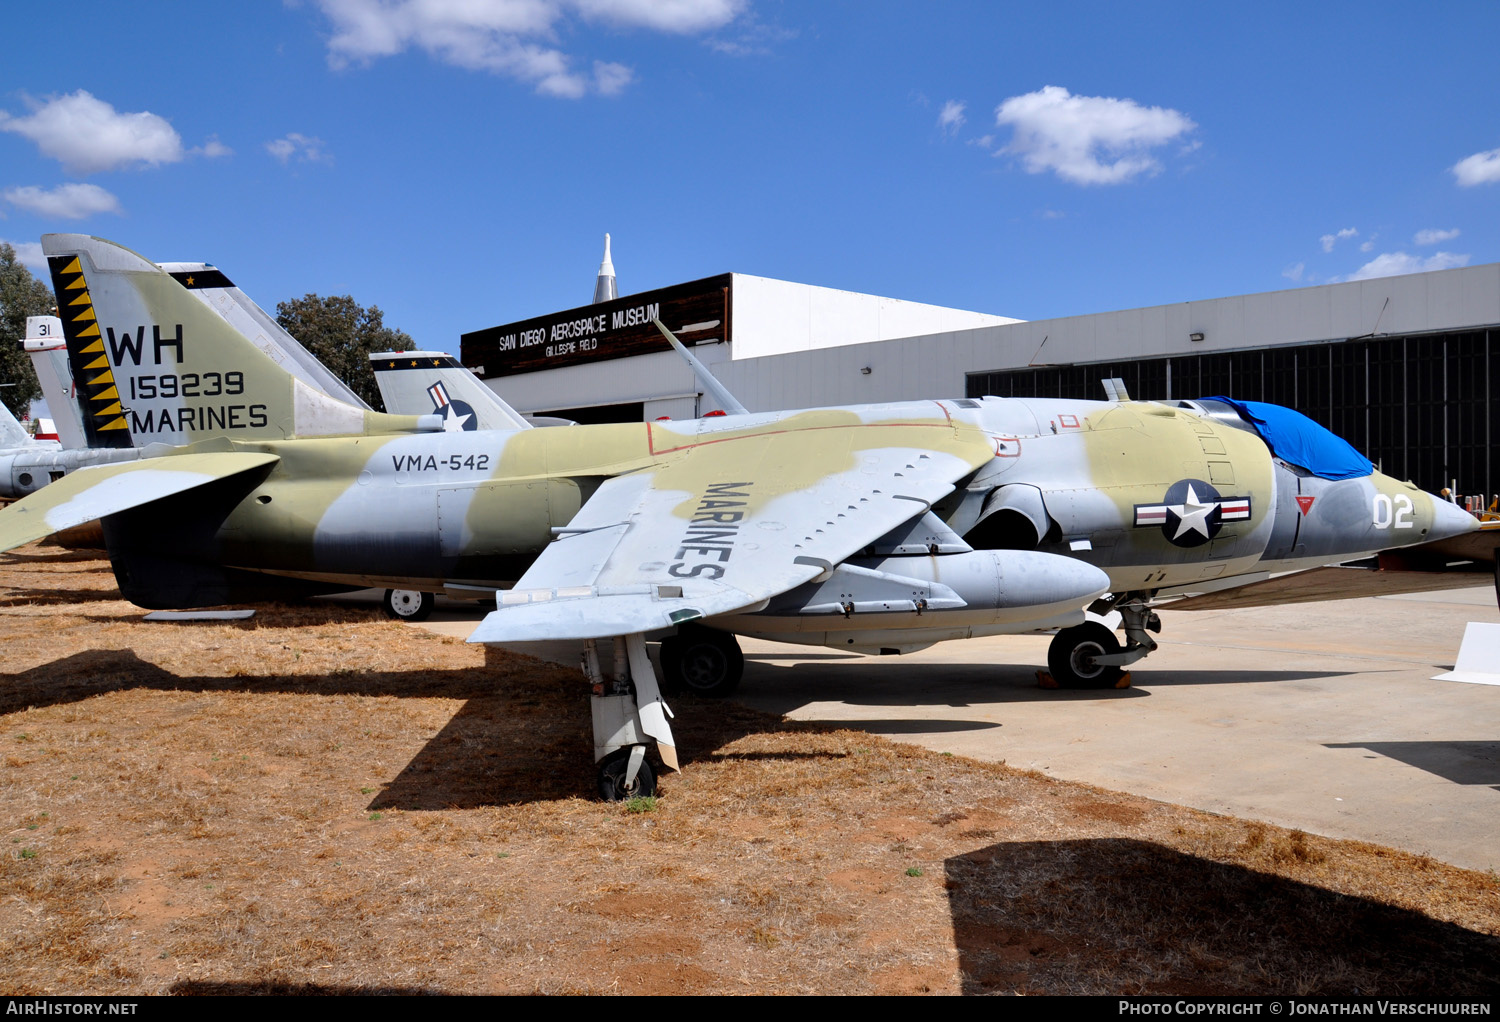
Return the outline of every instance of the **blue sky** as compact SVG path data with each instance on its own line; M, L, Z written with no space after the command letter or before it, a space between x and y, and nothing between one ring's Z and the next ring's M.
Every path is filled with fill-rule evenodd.
M1493 73L1500 4L1201 4L780 3L769 0L309 0L284 4L79 3L8 8L0 55L0 238L28 253L44 231L82 231L116 240L155 260L213 261L264 307L307 292L351 294L427 346L457 351L460 333L587 303L607 230L623 294L731 270L1032 319L1286 288L1363 275L1500 261L1500 92Z

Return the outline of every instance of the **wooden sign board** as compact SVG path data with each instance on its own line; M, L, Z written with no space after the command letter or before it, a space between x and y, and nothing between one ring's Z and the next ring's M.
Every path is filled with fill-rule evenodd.
M731 274L724 274L469 333L461 336L461 362L482 378L494 378L625 357L672 349L651 322L658 317L686 345L730 340Z

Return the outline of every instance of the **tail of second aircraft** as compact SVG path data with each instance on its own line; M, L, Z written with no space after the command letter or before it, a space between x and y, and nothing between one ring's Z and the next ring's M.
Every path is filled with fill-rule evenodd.
M63 447L70 450L88 447L81 414L76 398L61 321L57 316L33 316L27 318L26 334L23 343L24 349L30 358Z
M520 430L532 428L531 424L449 353L438 351L373 352L370 357L385 407L395 413L441 415L446 430Z
M241 333L187 291L172 275L138 254L106 240L78 234L55 234L42 236L86 435L91 447L143 447L156 443L183 445L217 437L244 440L425 431L442 428L438 417L385 415L353 406L316 390L281 367Z
M31 437L6 406L0 403L0 448L7 448L24 447L32 441Z

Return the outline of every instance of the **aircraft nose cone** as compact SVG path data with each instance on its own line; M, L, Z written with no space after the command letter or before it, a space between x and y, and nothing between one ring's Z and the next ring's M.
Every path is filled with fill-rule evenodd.
M1440 540L1478 530L1479 526L1477 519L1471 514L1455 504L1436 496L1429 495L1434 505L1433 522L1428 541Z

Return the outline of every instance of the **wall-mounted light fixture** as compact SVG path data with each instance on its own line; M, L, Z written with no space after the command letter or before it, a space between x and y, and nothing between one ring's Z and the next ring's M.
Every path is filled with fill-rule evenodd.
M872 366L863 366L860 371L864 375L870 375L872 372Z
M1191 332L1188 339L1192 342L1200 342L1204 341L1205 337L1204 333L1200 332Z

